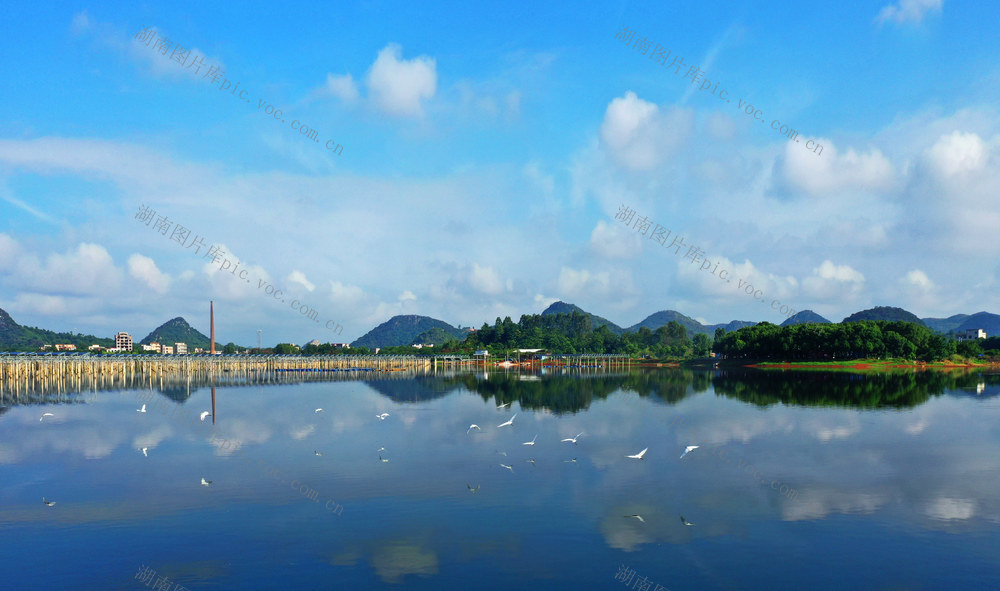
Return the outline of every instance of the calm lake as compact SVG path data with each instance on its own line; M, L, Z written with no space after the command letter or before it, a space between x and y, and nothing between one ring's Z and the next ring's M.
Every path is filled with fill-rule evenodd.
M713 371L658 369L616 373L473 373L273 384L218 385L213 416L212 388L206 385L48 395L41 401L6 391L0 403L0 589L87 590L160 588L213 589L647 589L693 590L1000 589L1000 376L987 374Z

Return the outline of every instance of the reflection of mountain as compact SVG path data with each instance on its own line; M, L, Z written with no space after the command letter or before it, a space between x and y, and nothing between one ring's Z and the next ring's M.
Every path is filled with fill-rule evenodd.
M411 379L393 380L364 380L365 384L374 390L396 402L420 402L440 398L445 396L457 388L457 386L446 382L432 376L418 376Z
M618 390L631 391L660 403L673 404L690 394L689 390L700 391L707 389L710 382L708 373L674 369L668 370L634 372L630 374L595 374L543 375L537 380L523 380L521 373L490 373L488 379L484 379L481 374L464 374L444 379L451 383L458 384L470 391L478 393L486 400L492 400L497 403L508 403L517 401L523 409L546 409L556 414L577 412L588 408L594 400L602 400Z
M157 389L158 392L169 399L182 404L187 401L187 399L197 391L197 387L176 386L165 387L162 389Z
M983 378L973 373L959 374L931 371L917 372L871 373L791 371L782 372L746 370L721 372L711 381L717 394L762 406L781 403L808 406L836 406L870 408L907 408L916 406L951 389L974 389Z

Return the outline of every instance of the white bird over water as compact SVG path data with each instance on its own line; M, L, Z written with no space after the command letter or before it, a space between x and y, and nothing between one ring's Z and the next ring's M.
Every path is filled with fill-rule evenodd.
M631 514L633 515L627 515L623 517L628 518L635 518L644 523L645 522L641 515L635 514Z
M700 447L701 446L695 445L690 445L685 448L685 449L680 458L682 458L690 452Z
M323 412L323 409L321 408L316 408L314 412L316 413Z
M208 487L209 486L214 482L212 481L204 479L206 478L201 478L201 485Z
M47 501L44 496L43 499L43 503L50 507L57 503L53 501Z
M382 413L376 416L376 417L383 421L391 414L384 412Z
M468 431L467 429L467 435L472 429L481 430L481 429L478 425L474 424L471 424L469 427Z
M500 428L506 426L511 426L513 422L517 415L517 413L515 413L511 418L511 419L497 426Z
M534 438L530 441L522 443L522 445L528 445L532 446L535 445L535 442L537 438L537 433Z
M136 411L137 412L144 413L148 412L146 410L146 404L143 404L141 408Z
M473 488L470 486L472 485L467 483L467 486L470 492L474 494L475 493L480 489L480 485L477 485L477 487Z
M385 463L389 462L389 459L383 458L382 458L381 454L379 454L379 458L381 461L381 462Z
M688 522L681 514L680 519L683 525L688 526L692 526L695 524Z
M502 463L499 465L513 472L512 466L503 464Z
M148 458L147 449L149 448L145 447L143 447L141 448L140 449L146 458L147 456Z
M577 444L577 438L584 433L582 432L571 438L566 438L561 440L561 442L572 442L574 445Z
M634 459L638 459L642 460L644 455L648 449L649 448L646 448L634 455L630 455L626 456L626 457Z
M495 450L497 454L500 454L506 457L507 455L507 453L503 451L497 450Z
M55 416L53 415L55 414L51 413L46 412L48 413L43 413L39 420L40 422L47 416Z
M200 420L203 421L207 418L206 417L211 415L212 414L208 411L203 411L200 415Z
M509 402L507 403L503 403L497 406L497 409L502 409L507 407L511 404Z
M318 456L322 456L323 454L317 450L315 452L314 450L314 455Z

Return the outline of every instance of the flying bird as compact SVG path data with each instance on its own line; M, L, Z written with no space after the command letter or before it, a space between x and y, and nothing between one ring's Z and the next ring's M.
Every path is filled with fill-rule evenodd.
M55 416L53 415L55 414L46 412L47 413L43 413L39 420L40 422L47 416Z
M680 519L683 525L688 526L692 526L695 524L688 522L681 514Z
M512 466L503 464L502 463L499 465L513 472Z
M467 483L467 486L470 492L474 494L475 493L480 489L480 485L477 485L477 487L473 488L470 486L472 485Z
M200 415L200 420L203 421L207 418L206 417L211 415L212 414L208 411L203 411Z
M507 455L507 453L503 451L497 450L495 450L497 454L500 454L506 457Z
M514 413L516 414L512 416L510 420L499 425L498 424L498 428L500 428L506 426L511 426L513 422L517 415L517 413Z
M56 504L56 502L54 501L47 501L44 496L43 499L43 503L48 506L50 507Z
M522 445L528 445L532 446L535 445L535 442L537 438L537 433L536 436L530 441L522 443Z
M626 456L626 457L634 459L638 459L642 460L644 455L648 449L649 448L646 448L634 455L630 455Z
M386 417L390 416L389 413L387 413L383 412L382 414L376 415L376 417L383 421L384 421Z
M562 462L567 463L575 463L577 462L577 458L574 458L570 460L565 460Z
M533 466L534 468L535 464L535 460L532 458L528 458L530 459L525 460L525 462L531 463Z
M381 454L379 454L379 458L381 461L381 462L385 463L389 462L389 459L383 458L382 458Z
M584 433L582 432L580 433L579 433L575 436L571 438L566 438L561 440L561 442L572 442L574 445L577 444L577 438Z
M318 451L314 451L314 455L318 456L322 456L323 455L322 453Z
M685 448L685 449L680 458L682 458L690 452L700 447L701 446L695 445L690 445Z
M497 406L497 409L502 409L507 407L511 404L509 402L507 403L503 403Z
M378 452L385 451L385 448L384 447L380 447L378 451L377 449Z
M323 412L323 409L321 408L316 408L314 412L316 413Z
M148 458L147 449L149 448L145 447L143 447L141 448L140 449L146 458L147 456Z
M641 515L635 514L631 514L633 515L626 515L623 517L628 518L635 518L639 520L641 522L645 523L645 522Z
M144 413L148 412L146 410L146 404L143 404L140 410L138 408L136 412Z
M206 478L201 478L201 485L208 487L209 486L214 482L212 481L204 479Z
M467 435L472 429L481 430L481 429L478 425L474 424L471 424L469 427L468 431L467 429Z

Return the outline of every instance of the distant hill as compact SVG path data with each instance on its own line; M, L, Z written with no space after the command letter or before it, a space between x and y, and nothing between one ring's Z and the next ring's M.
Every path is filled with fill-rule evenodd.
M844 319L842 322L854 322L867 320L874 321L882 320L889 321L900 321L911 322L923 326L925 325L923 321L915 315L901 308L893 307L881 306L857 312Z
M971 316L967 314L957 314L947 318L925 318L921 319L928 328L941 333L947 333L954 330Z
M707 328L699 322L685 315L673 310L657 311L640 322L626 329L627 332L637 332L640 328L645 327L654 331L672 321L676 321L680 324L685 327L689 336L699 333L704 333L709 332Z
M416 338L436 328L453 336L458 340L463 340L466 332L450 325L443 321L429 317L416 315L398 315L379 325L351 343L351 347L365 347L374 348L413 345Z
M830 323L832 322L818 314L810 310L804 310L790 317L779 325L783 327L807 323Z
M19 325L6 311L0 309L0 350L18 350L22 351L37 350L43 345L66 344L75 344L78 350L86 351L90 345L96 344L106 347L114 347L114 340L110 338L101 338L89 335L66 333L59 333L44 329Z
M575 305L557 301L546 308L540 315L570 314L575 311L581 313L590 317L594 329L604 325L614 334L620 335L626 331L616 324L602 317L589 313Z
M141 340L140 344L150 344L154 342L171 346L178 342L182 342L187 344L190 353L197 347L205 349L210 349L210 339L189 325L186 320L181 317L175 317L154 330ZM221 349L220 345L216 342L216 348Z
M990 313L984 311L973 314L963 321L960 325L955 328L956 332L963 332L969 329L984 329L989 337L996 336L1000 336L1000 316Z
M716 329L721 327L727 332L732 332L740 329L741 328L757 325L757 322L747 321L740 321L736 320L728 323L722 324L709 325L705 326L706 334L713 337Z
M413 339L410 344L432 344L439 347L449 341L462 341L468 333L466 331L458 329L451 331L446 330L440 327L434 327L422 333Z

